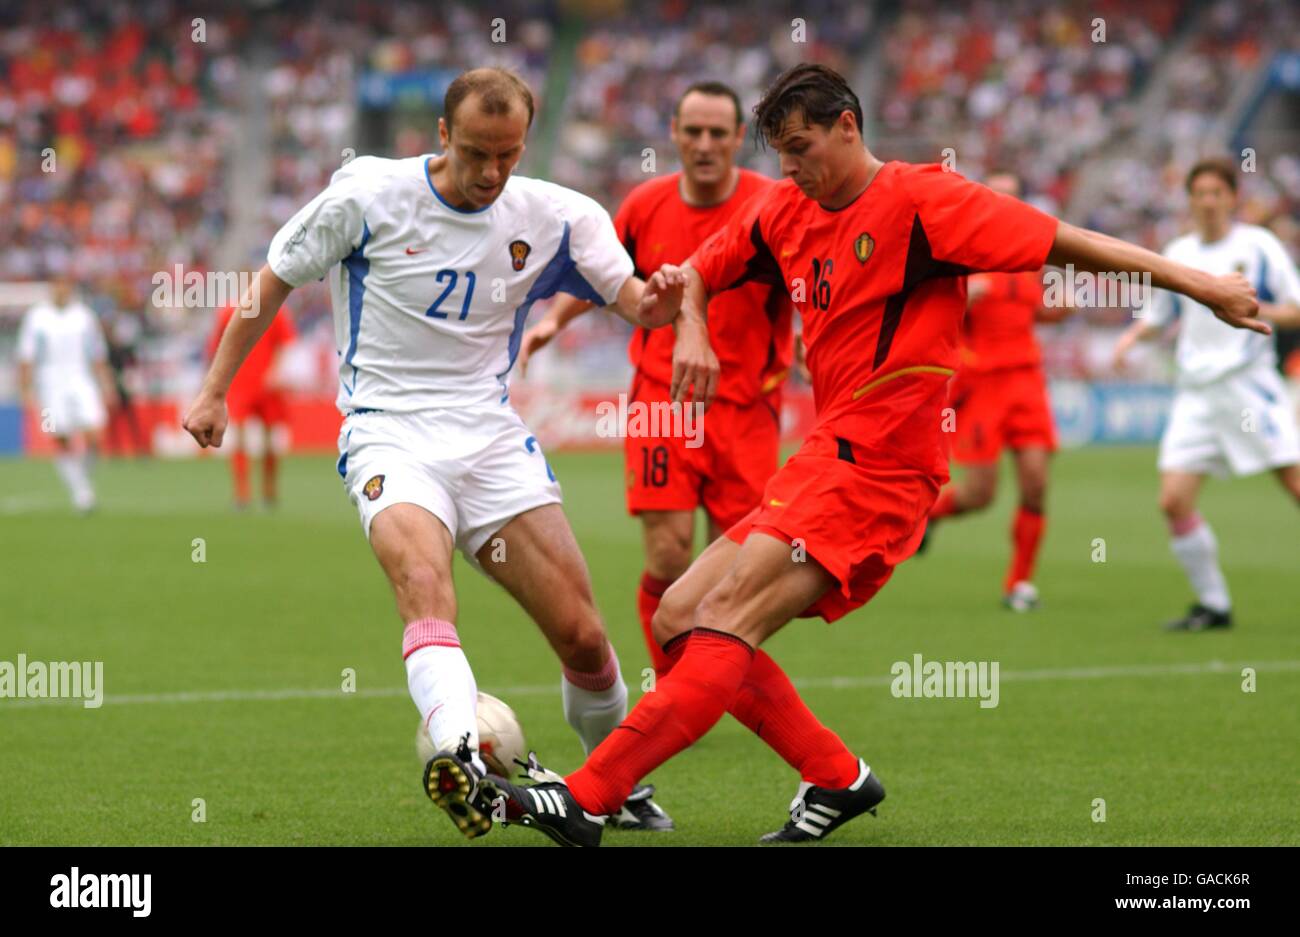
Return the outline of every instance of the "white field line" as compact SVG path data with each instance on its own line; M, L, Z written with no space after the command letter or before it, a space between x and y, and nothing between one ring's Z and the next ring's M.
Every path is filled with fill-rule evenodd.
M1239 674L1243 667L1252 667L1257 672L1300 672L1300 660L1225 662L1214 660L1200 663L1086 667L999 672L999 680L1009 682L1060 681L1165 677L1170 676ZM233 702L264 702L292 700L406 697L409 689L403 687L362 688L348 694L337 688L295 688L264 690L242 689L127 695L105 695L104 704L109 706ZM896 678L892 676L835 676L815 678L793 678L792 682L798 689L854 689L889 686ZM550 684L484 688L504 699L532 695L559 695L559 680ZM58 706L83 706L82 699L20 699L0 698L0 711ZM625 676L634 688L639 685L635 673Z

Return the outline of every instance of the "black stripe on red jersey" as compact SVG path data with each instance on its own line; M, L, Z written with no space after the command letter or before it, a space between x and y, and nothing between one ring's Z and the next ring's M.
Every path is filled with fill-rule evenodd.
M882 318L872 370L879 368L886 359L906 304L915 288L925 281L933 278L962 276L969 273L969 269L961 265L935 260L930 244L919 215L915 214L905 264L904 282L900 291L888 297Z
M722 292L738 287L751 280L779 288L788 293L780 267L770 249L763 239L758 218L751 225L750 238L756 251L746 262L745 269L737 279L718 292Z
M636 238L629 232L624 237L622 243L629 257L633 260L634 266L633 274L643 280L647 280L648 276L641 270L637 261L636 246Z

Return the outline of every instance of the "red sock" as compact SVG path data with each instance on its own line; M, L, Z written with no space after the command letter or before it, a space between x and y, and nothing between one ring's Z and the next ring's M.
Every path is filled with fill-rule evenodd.
M1020 506L1015 516L1011 532L1014 546L1013 557L1004 586L1004 593L1009 593L1015 582L1032 580L1036 557L1046 520L1041 512Z
M937 519L956 514L961 512L956 505L953 487L948 486L941 491L929 514L929 519Z
M671 580L657 579L646 572L641 578L637 596L637 606L644 637L657 678L666 674L671 664L653 635L652 626L652 619L659 606L663 594L671 584Z
M645 694L624 721L591 754L584 765L565 779L572 794L587 812L599 815L617 812L640 779L703 736L722 716L741 685L754 657L753 649L739 637L721 632L696 628L678 661L669 674L657 682L655 691Z
M233 452L231 458L231 467L234 479L236 501L241 503L249 501L249 463L246 451L241 449Z
M263 457L263 500L273 503L277 498L277 482L278 456L269 448L270 444L268 440L268 448Z
M762 650L757 650L753 663L728 711L767 744L800 774L801 779L818 786L834 789L847 787L857 779L859 771L858 759L835 733L822 724L808 708L779 665Z
M757 649L752 664L728 710L740 722L752 731L799 773L802 779L818 786L834 789L846 787L855 781L859 773L858 759L834 732L824 726L808 708L779 665L761 649ZM666 643L663 651L669 660L669 670L681 658L687 642L684 634Z

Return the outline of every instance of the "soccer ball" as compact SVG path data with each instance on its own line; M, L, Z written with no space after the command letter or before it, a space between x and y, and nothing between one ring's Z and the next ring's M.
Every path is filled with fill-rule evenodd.
M527 750L523 731L513 710L500 699L480 691L478 695L476 708L479 737L479 755L491 773L506 777L510 776L515 758L523 760ZM417 728L416 743L417 754L421 765L426 765L436 752L422 720Z

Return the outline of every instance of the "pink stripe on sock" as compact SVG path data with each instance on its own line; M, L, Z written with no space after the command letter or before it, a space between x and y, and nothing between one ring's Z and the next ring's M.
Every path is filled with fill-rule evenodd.
M460 643L455 625L449 621L433 618L426 618L410 622L405 628L403 642L403 660L415 651L425 646L438 646L459 647Z
M1172 534L1179 537L1184 536L1197 528L1202 522L1202 518L1199 512L1193 511L1192 513L1180 519L1169 519L1169 527Z
M576 671L566 666L563 669L564 678L573 685L579 688L594 692L600 692L608 689L614 685L619 673L619 666L617 657L612 646L608 645L609 655L607 661L599 671L592 673L585 673Z

